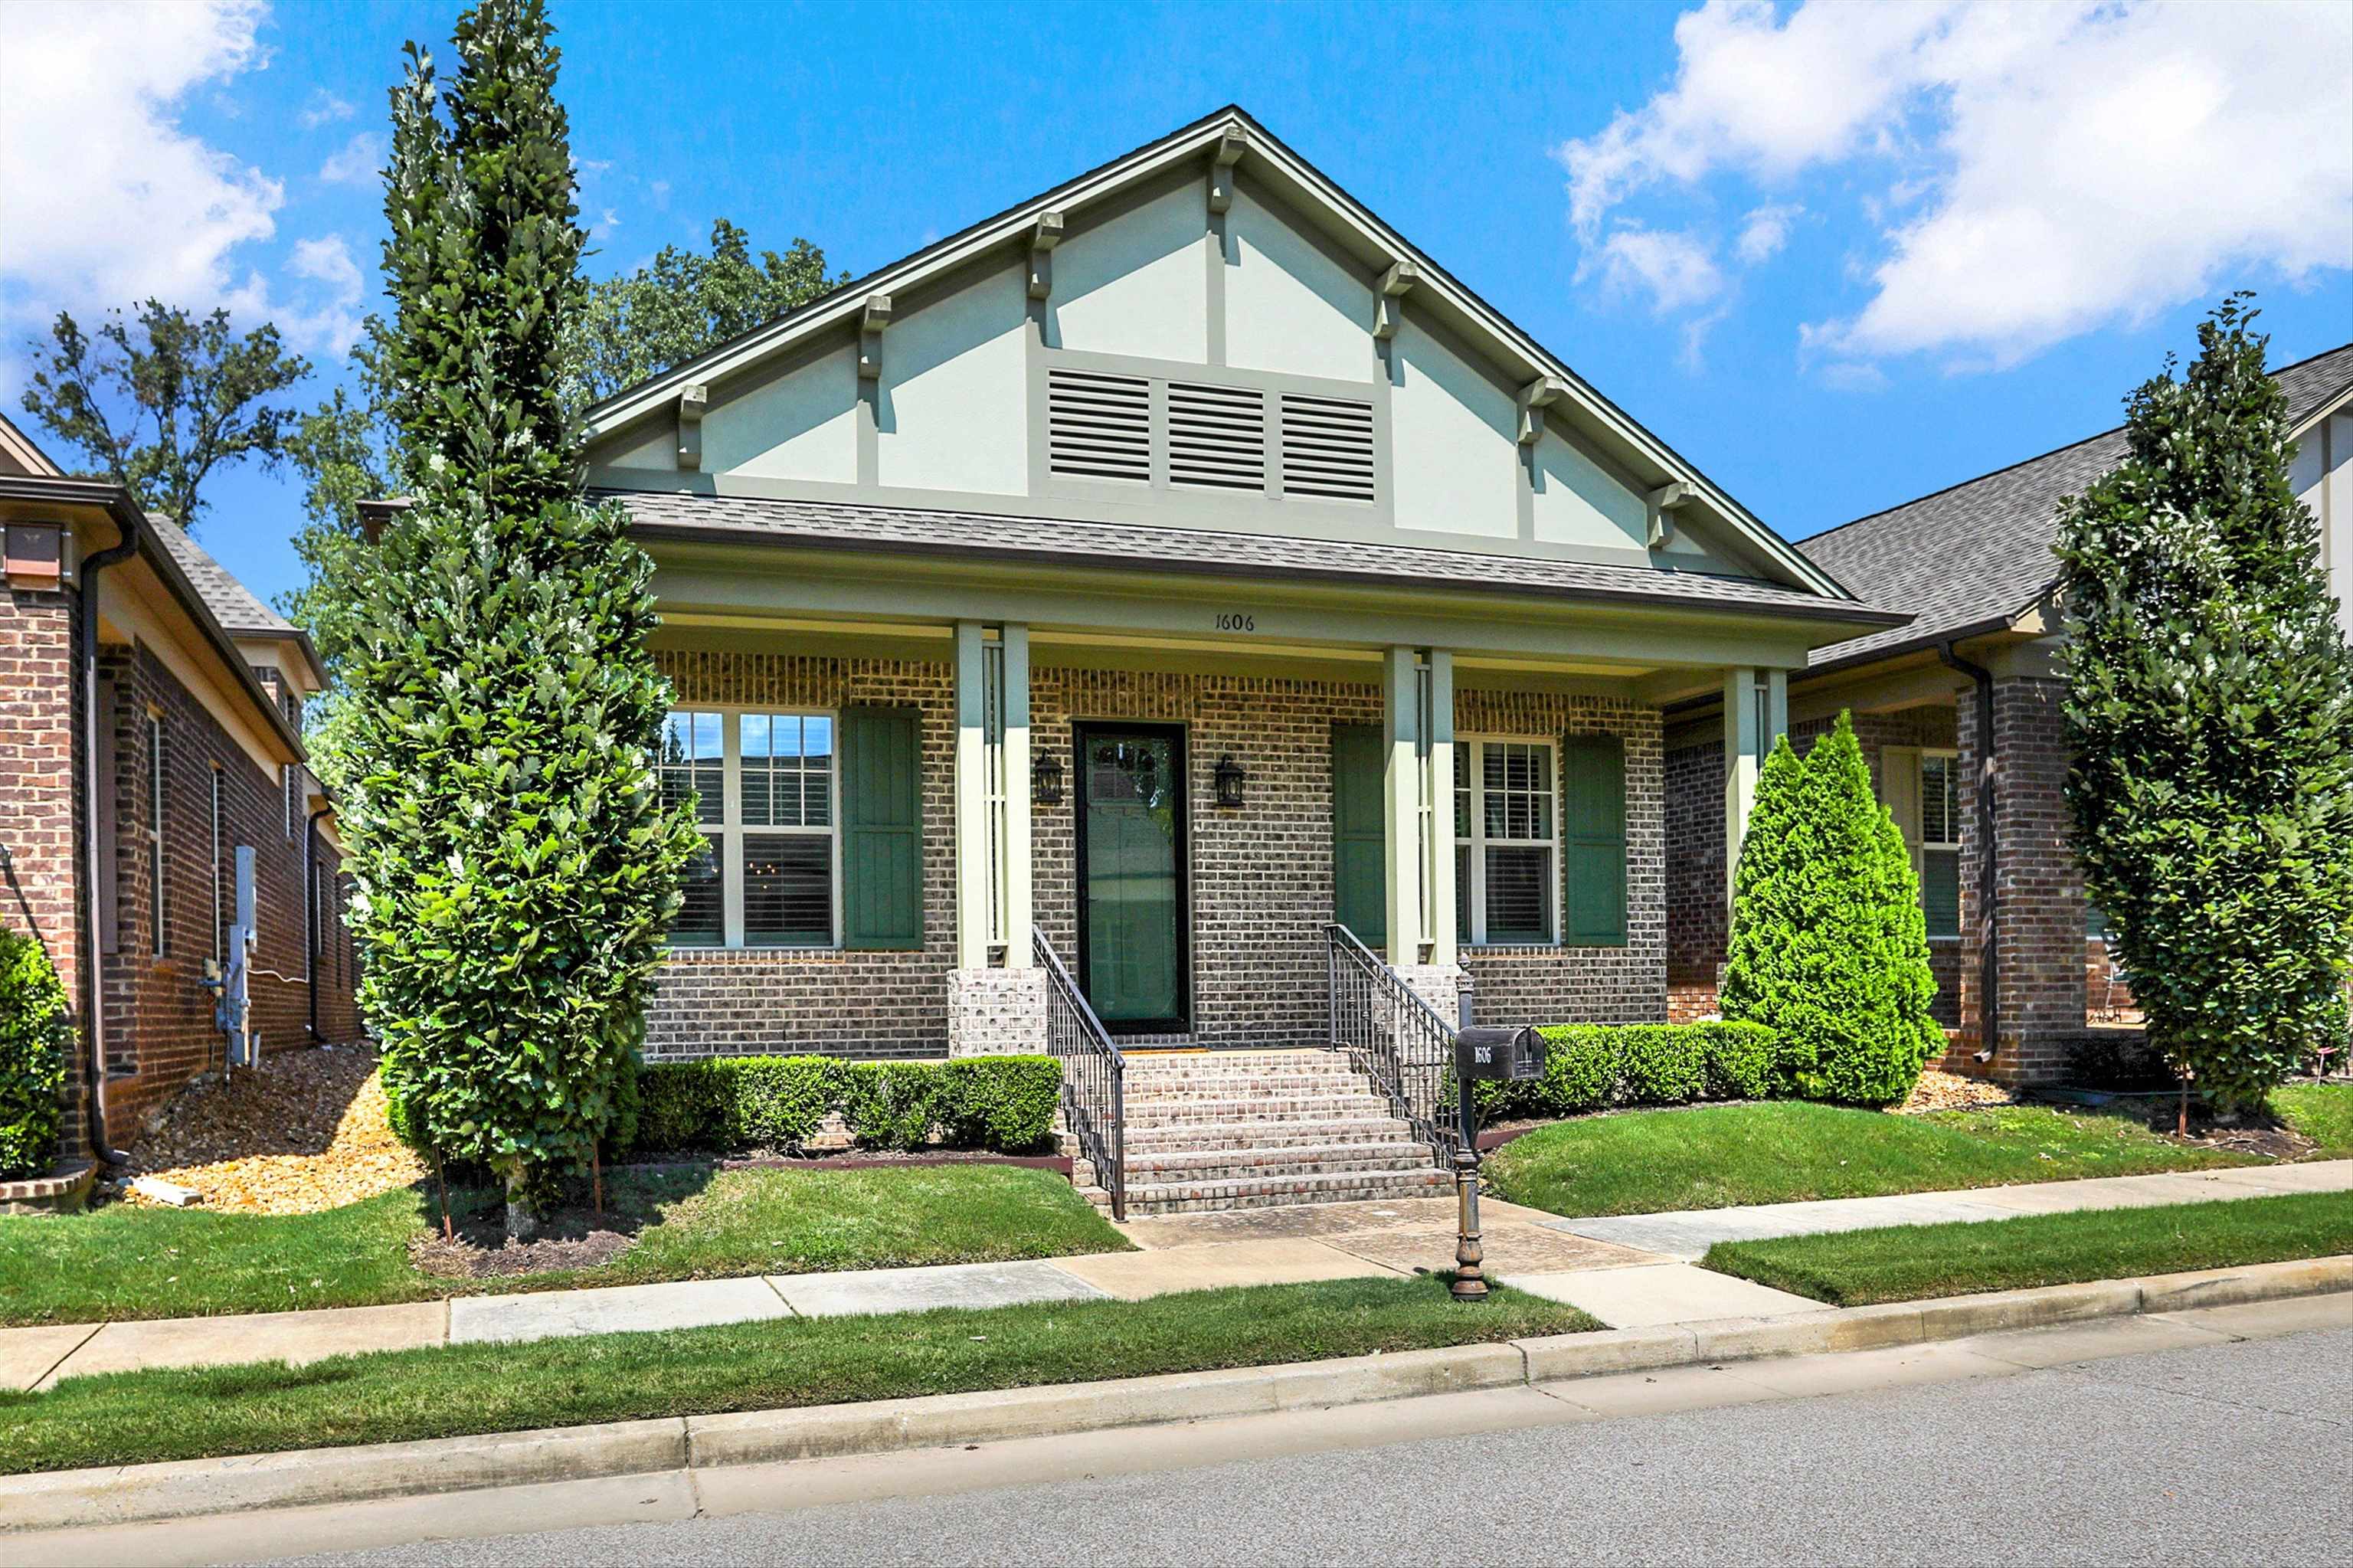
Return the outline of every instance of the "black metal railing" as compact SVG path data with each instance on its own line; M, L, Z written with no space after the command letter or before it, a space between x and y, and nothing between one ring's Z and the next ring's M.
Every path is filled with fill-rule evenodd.
M1416 1138L1430 1145L1440 1166L1448 1167L1461 1141L1450 1095L1457 1028L1342 924L1326 924L1330 1033L1333 1047L1346 1052L1358 1070L1367 1074L1390 1102L1393 1113L1408 1120Z
M1036 960L1048 975L1048 1051L1062 1063L1063 1106L1070 1128L1094 1170L1096 1181L1109 1193L1113 1218L1125 1218L1124 1142L1124 1057L1041 931L1032 934Z

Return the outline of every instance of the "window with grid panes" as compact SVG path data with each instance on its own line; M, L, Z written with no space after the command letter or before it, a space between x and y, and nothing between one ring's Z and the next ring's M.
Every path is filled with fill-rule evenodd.
M1920 757L1921 895L1927 935L1932 938L1957 938L1960 935L1957 758L1955 754L1927 752Z
M827 947L836 942L835 909L837 804L835 721L831 715L780 712L681 711L668 716L659 767L666 800L694 793L705 845L684 874L684 905L670 933L673 945L744 947Z
M1455 743L1455 817L1458 928L1462 940L1478 945L1545 945L1556 941L1557 834L1556 747L1548 741L1461 738Z

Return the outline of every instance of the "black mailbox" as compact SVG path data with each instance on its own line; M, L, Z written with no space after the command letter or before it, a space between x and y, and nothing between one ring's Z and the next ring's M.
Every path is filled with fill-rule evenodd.
M1544 1067L1545 1047L1539 1035L1529 1026L1469 1026L1458 1032L1457 1071L1464 1080L1521 1081L1541 1077Z

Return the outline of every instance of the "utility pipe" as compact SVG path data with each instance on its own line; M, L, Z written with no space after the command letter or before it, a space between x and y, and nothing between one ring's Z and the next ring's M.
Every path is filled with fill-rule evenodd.
M106 893L96 885L100 860L100 828L98 630L97 579L100 572L136 553L141 521L134 508L121 507L111 512L121 535L117 544L85 557L80 565L79 592L85 712L84 755L85 856L81 880L89 890L85 1025L90 1049L90 1093L87 1102L90 1140L94 1157L115 1166L127 1163L130 1156L111 1147L107 1135L105 1086L107 1076L102 946L98 938L99 900Z
M319 986L318 971L322 950L320 901L317 886L315 855L317 824L332 808L322 806L311 811L305 821L303 852L304 872L304 905L306 912L306 953L305 970L308 991L307 1033L313 1044L323 1043L318 1024Z
M1954 642L1948 639L1936 644L1936 652L1943 664L1971 678L1976 685L1978 779L1976 793L1979 851L1980 944L1980 1048L1972 1058L1981 1065L1993 1061L2000 1042L1999 966L1998 834L1994 791L1993 741L1994 678L1988 669L1958 655Z

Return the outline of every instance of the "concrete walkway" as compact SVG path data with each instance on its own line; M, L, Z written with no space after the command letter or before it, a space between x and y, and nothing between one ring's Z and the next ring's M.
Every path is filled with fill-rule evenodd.
M1140 1219L1121 1227L1140 1250L1042 1260L722 1279L492 1296L354 1308L0 1330L0 1387L44 1389L64 1377L149 1368L283 1361L294 1364L362 1351L638 1330L674 1330L762 1319L1110 1298L1138 1300L1173 1291L1353 1277L1397 1277L1451 1268L1456 1246L1451 1197L1308 1205ZM1567 1219L1496 1200L1482 1203L1485 1266L1492 1278L1584 1309L1611 1327L1634 1328L1728 1318L1780 1318L1830 1310L1823 1304L1694 1266L1713 1241L2308 1192L2353 1192L2353 1160L2329 1162L1647 1215Z

